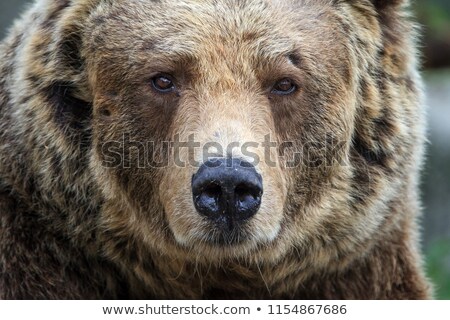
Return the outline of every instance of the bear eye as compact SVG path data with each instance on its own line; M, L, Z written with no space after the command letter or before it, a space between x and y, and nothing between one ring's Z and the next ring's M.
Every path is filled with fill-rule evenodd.
M293 81L290 79L286 78L277 82L273 88L272 91L273 94L282 95L288 95L296 91L297 87Z
M173 81L169 76L163 75L159 75L153 78L152 79L152 84L155 90L162 93L169 93L174 91L175 90L175 86Z

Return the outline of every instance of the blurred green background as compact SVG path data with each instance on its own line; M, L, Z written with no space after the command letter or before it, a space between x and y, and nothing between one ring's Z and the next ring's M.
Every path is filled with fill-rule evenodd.
M415 0L413 4L414 11L422 26L423 75L426 82L427 100L429 107L429 141L427 159L423 174L423 186L424 214L422 218L422 228L423 233L422 244L426 257L427 271L436 288L436 299L450 299L450 0ZM0 39L4 36L12 21L30 0L0 0Z
M424 75L429 113L428 119L429 131L429 139L427 159L423 174L422 185L424 205L423 228L423 248L426 255L427 272L435 285L436 299L450 299L450 0L415 0L413 5L417 17L422 25L422 44Z

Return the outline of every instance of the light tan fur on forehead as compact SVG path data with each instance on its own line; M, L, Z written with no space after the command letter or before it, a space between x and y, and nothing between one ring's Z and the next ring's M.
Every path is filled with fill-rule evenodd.
M267 58L282 56L295 49L295 41L300 27L307 23L299 23L299 13L292 14L289 9L282 6L275 6L271 1L256 0L239 2L238 7L234 1L164 1L156 3L145 1L131 1L132 3L117 2L105 11L105 6L100 7L93 16L101 16L105 14L110 18L107 25L108 29L117 29L118 34L122 28L128 28L133 31L133 37L123 44L132 44L142 48L148 48L153 53L160 53L171 57L184 56L199 57L209 52L213 55L236 53L244 51L252 52L260 57ZM316 29L323 21L319 18L328 7L309 1L297 9L304 12L300 16L302 20L310 21ZM166 10L169 5L171 10ZM225 52L228 47L229 51Z
M100 6L91 17L92 28L87 43L91 56L98 56L97 62L106 58L107 67L119 68L123 65L123 78L142 72L145 68L177 75L177 70L183 73L183 77L191 75L199 84L204 77L210 78L207 82L213 85L220 82L231 84L235 81L242 81L257 88L256 83L266 81L272 82L284 77L290 77L303 59L312 61L309 63L322 68L330 57L338 57L343 48L339 48L340 42L336 40L343 35L326 33L330 24L336 23L333 19L331 5L326 1L297 1L295 14L290 8L269 1L259 0L236 2L228 1L170 1L154 2L134 0L130 3L120 2ZM334 55L322 54L329 51L338 52ZM111 64L110 60L122 61ZM124 39L119 42L111 39Z

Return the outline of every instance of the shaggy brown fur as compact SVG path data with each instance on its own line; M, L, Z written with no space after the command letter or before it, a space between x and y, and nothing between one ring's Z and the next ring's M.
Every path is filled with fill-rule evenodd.
M429 285L424 278L418 248L416 221L419 211L417 188L424 138L421 81L417 72L414 25L408 17L406 0L294 0L198 1L194 0L124 1L90 0L38 0L14 27L0 47L0 298L201 298L422 299L430 297ZM263 142L268 133L277 146L266 153L262 147L254 147L254 154L263 159L256 167L263 178L264 192L259 212L245 224L234 242L220 244L215 237L216 227L197 213L192 202L191 178L198 168L192 165L141 165L142 160L162 161L167 153L171 160L174 152L164 141L186 141L192 133L199 143ZM163 95L152 87L151 79L161 73L172 77L177 90ZM126 150L122 164L113 162L104 146L115 140ZM274 94L272 88L279 80L289 78L298 89L289 95ZM178 158L201 160L201 155L181 147ZM296 153L302 155L296 166L287 165ZM247 159L237 147L232 156ZM149 149L141 150L145 141L154 142ZM335 147L325 150L324 143Z

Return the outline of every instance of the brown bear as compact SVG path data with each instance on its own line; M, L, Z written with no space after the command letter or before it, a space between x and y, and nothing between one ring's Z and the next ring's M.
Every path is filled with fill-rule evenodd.
M408 0L204 0L123 0L38 0L14 26L0 48L0 299L213 299L429 299L431 287L424 276L418 241L418 178L425 139L422 88L416 56L416 28L408 13Z

